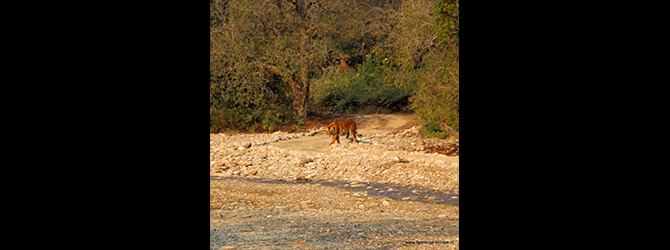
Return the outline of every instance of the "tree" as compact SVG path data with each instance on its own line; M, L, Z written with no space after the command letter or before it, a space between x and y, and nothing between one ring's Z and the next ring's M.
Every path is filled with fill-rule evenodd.
M233 71L252 65L257 69L242 73L260 76L254 81L269 82L273 74L289 85L291 90L292 106L297 114L306 119L310 90L310 79L313 75L322 73L323 68L338 61L341 66L347 65L345 60L364 56L374 40L381 35L373 15L384 14L381 7L387 1L325 1L303 0L232 0L220 2L210 19L210 26L213 20L221 20L221 25L211 29L211 39L216 45L210 47L210 53L222 61L215 62L218 69Z

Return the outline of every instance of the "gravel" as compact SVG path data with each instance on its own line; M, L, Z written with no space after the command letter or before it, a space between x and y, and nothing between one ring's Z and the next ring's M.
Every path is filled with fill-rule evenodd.
M269 134L210 134L210 177L229 177L222 180L210 180L210 250L215 249L459 249L459 205L432 203L440 193L457 196L459 192L459 157L430 152L445 152L450 155L458 155L458 140L421 139L417 136L418 128L412 128L387 134L372 134L359 137L359 144L340 137L341 144L328 145L333 138L324 134L324 128L303 133L276 132ZM396 192L398 188L411 190L396 199L374 195L374 192ZM344 181L351 190L327 185L330 181ZM371 187L375 183L393 184L393 187ZM430 196L422 201L417 200L418 196ZM295 182L277 182L264 180L282 180ZM243 179L264 179L261 181L251 181Z
M294 184L258 183L235 179L223 180L210 180L210 250L219 249L417 249L459 249L459 206L432 203L428 209L426 203L392 200L376 197L353 196L351 192L334 187L305 183ZM418 241L444 242L441 244L420 244L406 243Z
M229 177L282 180L306 180L311 179L386 183L431 188L437 191L459 193L459 165L458 158L448 157L442 154L421 152L427 147L438 145L457 145L459 141L435 140L437 139L421 140L416 134L417 128L413 127L395 134L376 134L364 137L357 144L341 137L341 144L336 143L330 146L327 152L317 152L276 147L273 143L283 140L300 140L305 137L322 136L324 145L330 143L329 137L322 133L325 128L304 133L288 133L279 131L271 134L238 134L234 135L218 134L210 134L210 177Z

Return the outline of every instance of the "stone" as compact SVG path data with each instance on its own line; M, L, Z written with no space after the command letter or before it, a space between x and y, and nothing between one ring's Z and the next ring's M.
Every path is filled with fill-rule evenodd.
M411 197L405 197L403 198L401 199L403 200L410 200Z
M441 214L436 217L440 218L444 218L447 216L445 214Z
M302 241L295 241L291 246L290 244L289 248L297 247L303 245L307 245L307 243Z
M306 201L299 202L303 205L313 205L313 202L310 200Z
M387 207L391 205L390 204L388 201L384 200L382 201L382 205Z

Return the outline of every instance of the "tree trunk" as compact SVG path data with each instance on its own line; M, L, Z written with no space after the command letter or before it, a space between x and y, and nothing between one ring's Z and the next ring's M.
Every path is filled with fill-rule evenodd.
M292 92L294 98L292 106L296 110L297 114L301 116L305 119L307 118L307 103L309 99L309 79L307 76L307 69L301 69L299 77L287 70L284 70L271 65L265 65L261 68L278 75L281 76L284 80L288 82L291 88Z
M307 102L309 99L309 80L306 76L305 77L306 73L301 73L301 77L297 80L293 77L289 79L289 83L292 89L292 93L294 97L293 108L298 112L296 113L305 119L307 118Z
M293 88L294 99L293 106L298 112L298 113L303 119L307 120L307 105L309 98L309 84L308 72L309 68L308 61L308 54L305 48L308 43L308 38L304 29L301 28L300 55L300 61L299 78ZM308 29L312 31L312 28Z
M449 126L446 125L441 117L438 114L439 121L439 125L443 130L448 132L454 137L457 139L459 139L459 132L455 130Z

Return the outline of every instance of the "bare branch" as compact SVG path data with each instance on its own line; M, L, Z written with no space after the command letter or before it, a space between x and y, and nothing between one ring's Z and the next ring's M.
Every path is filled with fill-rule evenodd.
M325 25L317 25L313 27L310 27L307 31L306 29L305 33L309 33L317 28L323 27Z
M459 132L450 127L445 124L442 118L438 115L439 123L439 125L443 130L448 132L457 139L459 139Z

